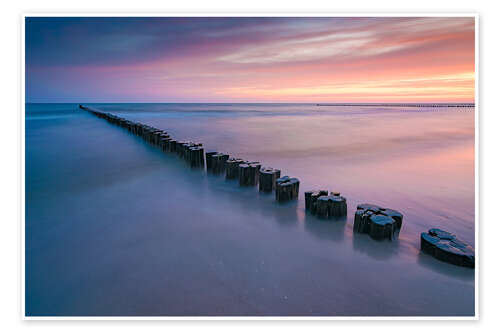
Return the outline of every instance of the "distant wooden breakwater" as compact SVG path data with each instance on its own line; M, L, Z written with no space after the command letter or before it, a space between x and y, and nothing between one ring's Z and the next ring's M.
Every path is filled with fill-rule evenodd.
M238 179L240 187L259 186L259 191L269 193L275 191L275 201L282 203L298 199L300 182L297 178L281 175L281 170L269 167L262 167L260 162L244 160L240 158L232 157L228 154L214 151L205 151L202 143L176 140L165 131L89 107L79 105L79 108L107 121L126 129L131 133L158 147L164 152L176 154L187 162L191 168L205 169L214 174L225 174L226 179ZM359 204L357 208L354 219L353 232L365 233L375 240L387 239L392 240L398 237L403 221L403 215L398 211L370 204ZM420 234L421 250L439 259L456 265L475 268L475 257L473 248L461 241L454 235L442 230L434 228ZM323 219L347 216L347 200L338 192L330 192L326 190L305 191L305 208L311 214Z
M441 107L461 107L466 108L475 107L475 103L371 103L367 104L359 103L335 103L333 104L316 104L316 106L343 106L372 107L376 106L387 107L430 107L434 108Z

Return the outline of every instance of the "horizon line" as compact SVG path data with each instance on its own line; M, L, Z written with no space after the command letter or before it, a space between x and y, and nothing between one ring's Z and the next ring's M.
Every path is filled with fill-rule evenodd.
M163 102L105 102L94 101L80 102L31 102L25 101L25 104L312 104L320 106L337 105L342 105L340 104L349 105L376 104L388 104L386 105L395 104L393 105L409 104L474 104L475 106L475 101L469 102L452 102L454 101L446 102L179 102L175 101Z

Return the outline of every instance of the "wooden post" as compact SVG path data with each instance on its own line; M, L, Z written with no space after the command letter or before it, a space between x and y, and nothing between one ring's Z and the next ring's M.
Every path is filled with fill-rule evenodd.
M182 156L183 152L183 145L187 142L185 141L177 141L176 144L175 153L176 151L177 155Z
M165 132L161 133L158 139L157 144L161 146L163 150L163 148L162 141L166 139L168 139L171 137Z
M214 174L219 174L224 172L225 170L225 163L229 158L229 154L218 153L213 155L212 156L211 160L212 165L212 169L211 169Z
M203 155L204 149L200 146L193 146L189 148L189 162L191 167L194 168L203 167L204 165L204 158L203 160L204 154Z
M357 210L355 214L353 230L360 233L367 233L374 239L382 239L387 238L390 240L394 239L398 234L402 226L403 215L399 212L395 210L383 208L372 204L362 204L357 206Z
M277 179L280 178L281 171L280 170L268 167L264 167L266 168L261 168L259 171L259 191L264 192L272 192L275 188Z
M391 217L384 215L379 215L373 214L369 217L370 223L370 235L373 239L380 240L386 238L393 240L395 231L395 225L394 221Z
M239 165L239 182L240 186L256 186L258 182L259 178L258 174L261 167L260 163L256 162L250 162L246 163L243 163Z
M279 202L284 202L297 199L298 197L300 181L296 178L291 178L287 175L276 180L276 200Z
M206 159L206 165L207 171L212 170L212 165L213 165L212 161L212 157L218 153L219 152L211 151L205 153Z
M320 196L328 195L328 191L326 190L319 190L315 191L307 191L303 194L305 194L305 204L306 210L310 210L314 215L316 210L315 204L317 200Z
M320 190L318 191L309 191L305 192L306 210L310 210L311 214L316 215L321 218L326 218L339 217L347 215L347 206L345 197L340 196L340 192L331 192L329 196L327 190Z
M186 142L182 144L181 147L180 157L184 159L189 162L190 155L189 154L189 150L190 148L196 146L191 142Z
M176 151L177 144L177 140L173 139L169 142L169 152L175 153Z
M162 138L160 141L160 146L163 152L164 150L164 152L168 151L168 142L171 140L168 138Z
M239 165L246 162L243 159L230 157L225 163L226 175L226 179L237 179L239 175Z
M441 261L447 262L455 265L473 268L475 267L475 255L474 250L471 246L459 239L453 234L436 228L432 228L426 233L421 233L421 248L422 252L429 254Z
M330 202L328 216L331 217L339 217L346 216L347 214L347 205L346 200L344 197L340 196L340 192L332 192L329 200Z
M330 205L328 196L321 196L317 199L316 204L316 215L320 218L328 218L329 206Z

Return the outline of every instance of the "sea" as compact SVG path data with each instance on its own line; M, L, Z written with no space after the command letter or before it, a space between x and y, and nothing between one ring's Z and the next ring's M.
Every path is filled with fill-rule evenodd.
M300 179L299 200L279 205L272 194L260 194L257 187L241 188L237 182L190 167L174 154L166 153L124 130L77 108L78 104L25 104L25 316L475 316L475 270L444 263L420 251L420 233L436 227L453 233L475 248L475 106L355 104L351 105L323 104L84 104L92 107L165 130L175 139L202 142L206 151L215 150L281 170L281 174ZM375 241L365 234L353 233L354 212L360 203L370 203L398 210L405 216L398 240ZM348 217L324 221L305 211L304 191L317 189L338 191L347 199Z

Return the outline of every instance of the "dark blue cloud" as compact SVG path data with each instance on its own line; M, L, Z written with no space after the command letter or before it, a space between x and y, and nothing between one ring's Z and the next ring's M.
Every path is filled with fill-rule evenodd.
M233 32L248 37L261 38L265 36L264 31L252 31L253 27L274 24L281 19L265 18L167 18L133 17L120 18L114 17L27 17L26 22L26 61L29 66L99 65L120 64L128 64L148 61L181 53L201 43L208 43L214 39L225 39L230 43Z
M25 22L26 30L26 58L27 66L61 66L134 64L172 56L180 56L194 50L200 45L204 45L203 52L212 47L214 52L223 47L238 47L242 43L251 43L300 33L304 30L322 29L327 25L344 25L356 24L356 18L301 18L279 17L113 17L28 17Z

